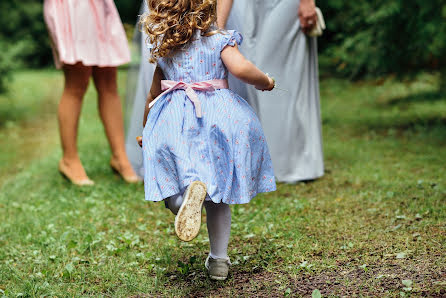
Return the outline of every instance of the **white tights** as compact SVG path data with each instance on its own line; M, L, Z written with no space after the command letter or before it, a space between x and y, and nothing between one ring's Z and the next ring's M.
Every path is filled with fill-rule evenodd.
M210 256L215 259L217 258L228 259L227 250L229 241L231 225L231 211L229 205L223 203L217 204L210 201L205 201L204 204L206 211L208 232L210 244ZM176 215L180 208L183 201L183 196L178 194L167 199L167 207Z

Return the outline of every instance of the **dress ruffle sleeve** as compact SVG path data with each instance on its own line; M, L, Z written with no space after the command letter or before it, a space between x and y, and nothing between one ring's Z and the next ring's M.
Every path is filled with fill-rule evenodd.
M238 32L234 30L227 30L222 32L222 41L221 50L222 50L227 46L235 46L236 44L241 45L243 41L243 39L242 35Z

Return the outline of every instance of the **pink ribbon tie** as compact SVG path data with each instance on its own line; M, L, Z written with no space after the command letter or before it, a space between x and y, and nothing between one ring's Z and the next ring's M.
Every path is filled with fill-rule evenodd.
M149 109L161 98L165 95L175 90L185 90L186 94L189 99L193 104L195 108L196 118L202 118L202 114L201 103L196 92L194 91L214 91L217 89L228 89L228 84L227 80L223 79L214 79L211 80L193 83L186 83L181 81L161 80L161 88L163 92L149 104Z

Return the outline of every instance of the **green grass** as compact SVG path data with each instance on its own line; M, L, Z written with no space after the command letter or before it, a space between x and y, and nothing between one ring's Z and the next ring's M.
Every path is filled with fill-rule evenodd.
M63 85L63 79L58 72L51 70L40 70L38 71L21 71L16 73L13 78L12 84L9 85L6 93L0 95L0 127L9 127L20 121L25 121L29 122L33 120L38 120L41 116L53 111L53 105L58 99Z
M63 85L63 79L60 74L54 71L44 70L46 71L24 71L18 72L14 75L12 83L9 87L8 92L0 95L0 181L4 178L17 173L27 167L30 160L44 156L48 153L47 150L57 145L57 124L55 114L57 110L57 103L59 99Z
M29 79L28 87L35 91L15 103L16 109L35 117L27 122L36 127L35 134L44 135L39 142L14 147L14 155L2 145L9 142L1 137L0 155L7 169L15 167L14 174L0 176L0 291L6 296L113 296L309 296L316 288L325 296L446 296L446 176L445 171L446 149L446 96L435 92L436 76L425 74L410 82L402 83L391 79L381 82L352 83L335 79L324 80L321 85L326 175L315 182L292 185L281 184L275 193L259 196L248 205L232 206L233 222L229 254L233 263L231 277L225 282L212 282L207 277L203 265L208 249L208 240L204 225L198 238L190 243L181 243L174 235L172 214L161 204L144 202L143 186L125 185L107 166L110 155L98 116L92 87L87 96L82 117L79 140L81 156L87 171L97 184L91 188L76 188L61 178L56 169L59 153L56 125L45 126L45 122L53 122L55 117L40 121L36 102L44 102L48 94L45 86L51 85L57 96L51 98L54 112L61 86L61 74L56 72L23 72L17 73L14 88L20 90L22 80ZM13 130L18 136L25 130L23 121L14 121L14 127L4 126L0 131L3 136L9 136ZM27 160L19 169L14 165L21 160ZM30 156L29 151L41 151L37 156ZM121 87L125 82L125 73L121 73ZM42 127L49 127L47 132L36 129Z

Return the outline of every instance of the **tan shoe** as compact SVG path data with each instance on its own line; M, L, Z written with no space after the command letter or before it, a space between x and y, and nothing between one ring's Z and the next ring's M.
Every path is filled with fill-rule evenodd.
M126 182L132 184L134 184L142 182L142 179L134 173L131 175L124 175L119 164L116 160L112 159L111 158L110 165L113 171L117 174Z
M59 163L59 167L58 169L61 175L68 180L73 184L79 186L90 186L94 185L94 182L87 177L88 178L81 179L77 179L73 177L69 174L70 170L67 165L62 161L64 160L60 160Z
M207 191L206 186L203 182L199 181L193 181L188 187L183 198L183 202L175 218L175 231L177 235L181 240L186 241L190 241L195 238L198 234L200 229L201 223L201 218L202 206L204 201L206 197Z

